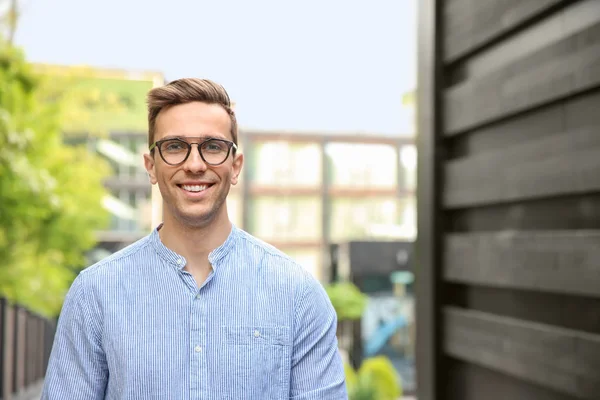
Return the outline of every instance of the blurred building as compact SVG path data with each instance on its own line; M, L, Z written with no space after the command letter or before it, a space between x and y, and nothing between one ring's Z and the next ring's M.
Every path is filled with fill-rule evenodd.
M142 153L147 150L147 110L145 101L147 92L154 87L164 83L164 77L159 72L135 71L78 66L65 66L38 64L34 66L40 73L56 77L61 90L66 90L65 100L68 104L69 112L62 123L66 141L72 145L85 144L88 149L104 158L112 167L112 175L107 178L105 185L110 193L103 200L103 206L111 213L111 221L107 229L98 232L98 245L90 254L91 262L96 261L146 235L151 228L152 214L152 189L143 165Z

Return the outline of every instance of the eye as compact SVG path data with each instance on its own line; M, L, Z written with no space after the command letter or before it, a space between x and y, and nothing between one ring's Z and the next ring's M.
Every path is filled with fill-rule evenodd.
M186 147L184 143L180 141L169 141L164 143L163 144L163 150L170 151L178 151L185 150Z
M226 150L226 144L222 142L216 141L211 141L204 144L203 149L210 152L221 152Z

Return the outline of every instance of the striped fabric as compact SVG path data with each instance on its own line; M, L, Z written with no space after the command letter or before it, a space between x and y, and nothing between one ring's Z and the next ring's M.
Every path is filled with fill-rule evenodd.
M337 348L335 312L321 284L289 257L234 226L226 242L209 255L214 270L199 289L192 276L183 269L187 260L162 245L157 228L148 236L83 271L75 280L66 298L60 318L47 372L42 400L141 399L257 399L347 399L342 362Z

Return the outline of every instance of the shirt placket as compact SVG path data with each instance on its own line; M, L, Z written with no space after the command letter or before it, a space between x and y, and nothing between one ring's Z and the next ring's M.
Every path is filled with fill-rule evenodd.
M190 354L191 360L190 367L190 398L195 400L198 399L209 399L209 384L208 363L205 351L207 332L207 302L204 294L207 290L205 286L212 277L212 271L211 273L201 288L197 289L192 299L190 318Z

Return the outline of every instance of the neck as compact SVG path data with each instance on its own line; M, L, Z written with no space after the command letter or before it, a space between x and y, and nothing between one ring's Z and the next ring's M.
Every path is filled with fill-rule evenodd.
M159 232L160 239L166 247L183 256L187 262L186 269L193 274L207 275L211 268L208 261L209 254L225 242L231 232L232 226L226 213L221 218L217 218L213 221L205 226L199 227L193 227L186 224L170 215L165 215L163 224Z

